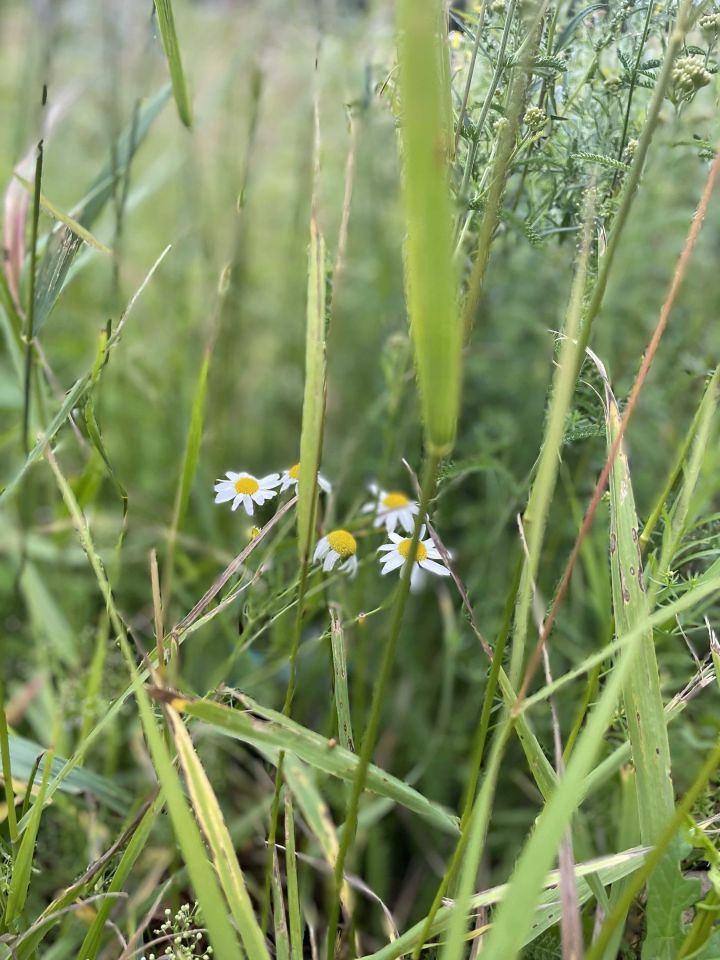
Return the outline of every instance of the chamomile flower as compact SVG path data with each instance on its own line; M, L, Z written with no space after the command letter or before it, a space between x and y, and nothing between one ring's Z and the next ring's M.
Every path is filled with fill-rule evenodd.
M414 528L414 519L419 509L416 501L412 500L404 493L397 491L386 491L379 488L376 484L372 483L368 488L375 498L361 507L363 513L376 513L373 523L375 527L385 526L388 533L392 535L398 525L408 533L412 533Z
M424 539L426 529L424 524L420 531L415 560L411 574L411 588L415 590L421 586L423 577L422 570L441 576L450 576L450 572L445 565L431 538ZM391 542L380 547L378 551L385 554L380 558L382 575L403 567L409 555L412 542L411 538L404 538L390 531L389 536Z
M235 511L241 503L249 516L253 516L254 504L263 505L265 501L271 499L277 495L277 487L280 479L278 473L274 473L259 479L248 473L235 473L227 470L226 479L218 480L214 487L216 494L215 503L222 503L232 501L231 509Z
M291 488L296 488L298 484L300 468L300 462L282 472L280 491L281 493ZM317 481L319 488L328 495L332 489L330 482L318 473Z
M339 570L348 573L352 578L355 574L358 566L357 555L357 543L352 534L343 529L337 529L330 532L319 540L313 556L313 561L317 563L322 562L322 570L327 572L333 569L340 562Z

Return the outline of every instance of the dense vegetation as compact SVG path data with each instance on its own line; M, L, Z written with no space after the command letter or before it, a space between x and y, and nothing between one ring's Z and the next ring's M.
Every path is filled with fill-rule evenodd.
M720 958L718 658L720 567L718 356L717 58L720 10L706 2L485 0L446 11L440 0L354 3L66 2L2 7L0 178L4 191L0 376L0 747L0 958L306 957L579 958Z

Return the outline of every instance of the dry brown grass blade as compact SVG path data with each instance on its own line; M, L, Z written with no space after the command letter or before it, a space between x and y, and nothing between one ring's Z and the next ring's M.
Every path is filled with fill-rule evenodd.
M662 305L658 321L645 353L628 398L616 438L609 451L575 542L560 580L557 590L537 644L529 660L513 712L517 714L542 657L542 652L555 623L560 608L566 595L572 574L583 543L591 526L598 506L606 488L610 473L618 453L641 391L665 330L695 247L720 170L720 152L716 152L706 180L702 195L694 214L686 240L677 262L668 292Z
M186 616L173 627L170 635L177 637L192 625L229 580L239 571L245 561L270 532L298 501L295 495L276 512L260 531L231 562Z

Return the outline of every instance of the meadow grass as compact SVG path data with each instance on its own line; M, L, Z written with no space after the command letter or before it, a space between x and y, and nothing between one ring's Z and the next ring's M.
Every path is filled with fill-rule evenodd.
M447 8L439 1L239 4L171 2L86 4L3 7L0 166L4 193L0 379L0 606L3 630L0 687L0 958L361 958L711 960L720 954L717 821L720 777L716 620L720 587L718 398L717 55L720 15L711 2L577 4L488 0Z

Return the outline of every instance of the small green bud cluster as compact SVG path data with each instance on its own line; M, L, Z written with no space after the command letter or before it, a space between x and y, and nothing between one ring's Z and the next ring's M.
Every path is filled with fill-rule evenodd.
M685 56L678 59L675 63L672 75L673 88L676 99L690 99L698 89L710 83L711 76L698 56Z
M533 106L527 109L524 117L524 121L529 130L533 132L537 132L544 126L547 121L547 115L542 109Z

